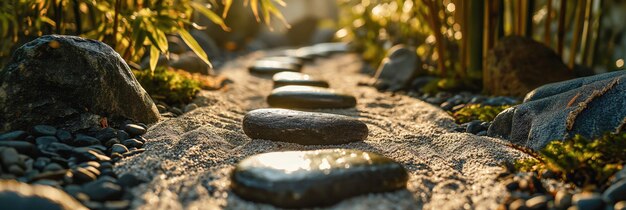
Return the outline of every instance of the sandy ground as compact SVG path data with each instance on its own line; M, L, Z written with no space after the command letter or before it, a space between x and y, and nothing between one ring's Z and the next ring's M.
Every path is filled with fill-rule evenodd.
M229 175L235 163L251 155L264 152L294 150L307 150L325 148L353 148L382 154L403 164L410 173L407 189L391 193L365 195L345 200L327 209L495 209L507 193L502 184L496 181L495 176L502 170L499 164L503 161L523 157L521 153L502 145L503 140L455 132L456 125L451 117L439 108L410 97L379 92L369 87L357 86L358 81L364 81L368 77L357 73L363 66L357 55L347 54L321 59L304 67L305 72L328 80L332 88L353 93L359 102L356 108L343 110L320 110L326 112L356 117L367 123L370 132L366 141L334 146L305 146L249 138L242 132L241 121L246 112L253 109L266 107L265 98L270 92L272 87L271 79L249 75L246 67L258 54L253 54L231 62L219 72L235 81L226 91L203 91L197 101L202 107L180 117L163 121L151 127L147 135L146 152L123 160L115 167L118 173L130 172L145 177L151 181L134 189L136 197L132 205L136 209L275 209L271 206L244 201L229 191Z

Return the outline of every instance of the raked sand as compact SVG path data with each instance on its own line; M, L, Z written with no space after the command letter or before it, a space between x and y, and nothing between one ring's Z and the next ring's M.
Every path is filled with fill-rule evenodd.
M276 209L272 206L245 201L239 198L229 190L229 176L236 163L246 157L264 152L329 148L350 148L379 153L403 164L410 174L407 188L396 192L366 195L352 198L326 208L331 209L496 209L507 193L502 183L498 182L495 177L502 169L499 165L502 161L525 157L522 153L503 145L503 140L454 131L456 125L451 117L439 108L414 98L398 94L381 93L370 87L357 86L357 82L367 80L368 76L358 73L363 65L358 56L353 54L336 55L330 58L319 59L305 66L303 72L328 80L331 88L352 93L357 97L357 108L338 110L320 110L326 112L356 117L368 125L369 135L366 141L334 146L306 146L249 138L242 132L241 121L246 112L254 109L267 107L265 99L272 89L271 77L263 78L251 75L247 72L247 65L262 54L256 53L230 62L218 72L234 81L225 91L203 91L196 101L202 107L177 118L163 120L150 128L147 134L146 152L122 160L115 166L117 174L129 172L145 177L151 181L134 189L135 199L132 204L134 209Z

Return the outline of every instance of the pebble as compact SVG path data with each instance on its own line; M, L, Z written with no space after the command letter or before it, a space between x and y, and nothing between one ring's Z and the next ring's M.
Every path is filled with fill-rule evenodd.
M22 209L26 210L33 209L47 209L70 210L88 210L83 205L61 190L49 186L39 185L31 185L9 180L0 180L0 205L2 209L13 209L17 210Z
M557 192L555 198L555 207L559 208L560 209L565 209L572 205L572 194L565 190L561 190Z
M24 154L28 154L32 152L35 148L35 147L36 146L31 143L23 141L0 141L0 147L9 147L13 148L19 152Z
M47 165L43 168L43 171L56 171L62 170L66 169L64 168L60 165L57 163L51 163Z
M258 60L260 61L255 61L253 65L249 67L249 71L252 73L265 74L274 74L279 72L286 71L298 72L301 70L298 66L288 63L278 61L264 60Z
M98 179L98 180L90 182L82 186L82 192L89 196L90 200L94 201L98 201L115 200L120 198L122 194L122 187L108 179Z
M285 86L274 89L267 99L268 104L272 107L287 108L306 108L310 109L323 108L353 108L356 104L356 100L354 96L334 91L330 89L317 87L304 86L288 85L290 86Z
M622 201L615 203L614 208L614 210L626 210L626 201Z
M368 135L368 129L366 124L355 118L340 115L325 113L310 112L282 109L258 109L247 113L243 120L243 129L245 134L254 139L262 139L294 143L305 145L325 145L342 144L366 139Z
M22 140L28 136L28 132L27 134L25 131L17 130L19 131L14 131L5 133L1 135L0 136L0 141L11 140Z
M185 106L183 111L186 113L194 110L198 108L198 104L197 106L195 103L191 103Z
M111 152L113 153L117 153L122 154L129 151L127 147L125 145L121 144L115 144L111 146Z
M110 127L108 127L103 129L102 129L96 133L94 137L102 142L105 142L110 139L113 138L117 137L117 130Z
M56 135L56 136L61 142L66 143L71 143L73 138L71 133L65 130L59 129L58 128Z
M305 63L301 60L297 58L288 56L273 56L269 57L264 57L258 60L269 60L278 61L280 62L292 64L299 68L301 68L304 64Z
M538 195L526 201L526 205L529 209L534 210L538 210L547 209L548 205L548 201L552 200L547 196L543 195Z
M56 134L57 130L56 128L48 125L37 125L33 127L33 135L37 136L53 136Z
M582 210L603 210L605 207L605 203L600 194L596 193L581 193L573 195L572 200L573 205Z
M479 120L475 120L468 123L467 122L467 127L466 132L474 134L476 134L482 131L486 130L486 128L482 126L482 122Z
M1 163L7 168L12 165L19 164L21 164L19 154L14 148L4 148L0 150L0 155Z
M135 124L126 124L124 127L124 129L127 133L131 135L131 136L142 135L146 133L146 129L143 127L139 125Z
M296 72L279 72L273 76L274 87L280 87L290 85L297 85L308 86L321 87L328 88L329 84L326 81L320 80L311 76L310 75Z
M126 174L121 175L118 180L117 180L120 185L125 187L130 188L134 187L138 185L146 182L145 180L141 179L137 176L133 174L129 173L124 173Z
M35 141L37 145L48 145L55 142L59 142L59 140L54 136L41 136L36 138Z
M623 179L613 184L604 191L603 196L606 200L611 202L611 203L619 201L626 201L626 179Z
M118 130L118 135L117 137L118 141L121 140L129 139L130 137L130 136L126 131L122 130Z
M24 175L25 172L23 168L17 165L12 165L8 167L8 172L17 176L21 176Z
M72 171L74 183L83 183L90 182L96 180L97 176L94 174L89 170L85 168L80 167L78 168L77 168Z
M144 143L136 139L128 139L123 141L122 140L122 144L128 148L132 147L139 148L143 147Z
M234 193L240 197L248 200L270 204L284 208L300 208L332 205L347 198L364 194L392 191L405 188L408 177L407 171L398 163L388 158L374 153L344 149L329 149L325 150L277 152L260 154L249 157L238 163L231 177L231 187Z
M89 136L81 134L78 134L74 140L74 145L79 146L83 146L81 147L93 145L100 144L100 140L99 140L96 138Z
M524 210L528 209L526 205L526 201L523 199L518 199L509 204L509 210Z
M77 147L79 148L74 148L72 152L73 152L74 156L75 157L80 161L110 161L110 158L91 148L83 147Z

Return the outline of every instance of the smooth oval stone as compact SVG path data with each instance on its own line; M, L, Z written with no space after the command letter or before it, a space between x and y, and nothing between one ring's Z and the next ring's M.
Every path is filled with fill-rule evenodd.
M284 109L259 109L248 112L243 119L243 129L246 135L254 139L262 139L302 144L303 145L325 145L340 144L363 140L367 138L368 134L368 130L367 125L357 119L341 115L324 113L308 112Z
M273 107L286 108L303 108L307 109L326 108L350 108L356 106L356 101L355 97L347 94L341 93L325 88L305 86L289 85L290 86L285 86L274 89L267 99L268 104Z
M0 147L10 147L15 149L19 152L25 154L30 154L35 149L35 145L31 143L24 141L0 141Z
M299 68L300 68L304 65L304 61L300 59L295 57L285 56L271 56L269 57L264 57L259 59L259 60L263 60L278 61L280 62L292 64Z
M326 81L320 80L310 76L311 75L295 72L279 72L273 76L274 87L278 87L290 85L298 85L307 86L324 87L326 88L330 86Z
M329 149L325 150L276 152L255 155L240 161L231 176L231 187L234 193L245 199L258 202L266 203L285 208L301 208L331 205L347 198L363 194L392 191L405 188L408 178L408 174L402 165L390 159L374 153L343 149Z
M127 133L131 135L131 136L142 135L146 133L146 129L143 127L139 125L135 124L129 124L125 125L124 129ZM113 137L115 137L114 135Z
M56 128L48 125L37 125L33 127L33 132L35 136L53 136L56 134L57 130Z
M272 60L257 60L259 61L255 61L253 65L249 67L249 71L252 73L267 74L274 74L279 72L286 71L298 72L302 69L299 68L295 65L289 63Z
M19 210L46 209L55 210L53 209L63 210L67 209L78 210L86 210L87 208L63 191L53 187L41 185L31 185L10 180L0 180L0 208L5 209Z
M27 134L25 131L17 130L19 131L14 131L5 133L1 135L0 136L0 141L5 140L22 140L28 136L28 132Z

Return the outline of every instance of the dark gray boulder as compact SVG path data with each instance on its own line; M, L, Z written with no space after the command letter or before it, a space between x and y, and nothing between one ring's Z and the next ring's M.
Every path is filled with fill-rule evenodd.
M488 136L501 137L507 139L514 143L526 146L535 149L540 149L553 140L561 140L572 137L577 133L587 138L593 138L601 135L606 132L617 132L622 131L626 120L626 74L617 73L604 74L543 86L529 93L524 103L506 110L499 114L494 120L488 131Z
M408 87L416 76L420 67L422 66L421 61L417 56L415 50L401 45L396 45L389 50L389 54L383 61L376 72L374 86L378 89L383 89L393 91L401 90Z
M15 51L11 62L0 73L0 131L28 128L36 124L46 124L74 131L99 125L102 118L107 117L110 124L118 124L127 119L147 123L152 123L158 121L159 115L156 107L149 96L137 81L127 65L117 52L102 42L71 36L46 35L24 45Z

